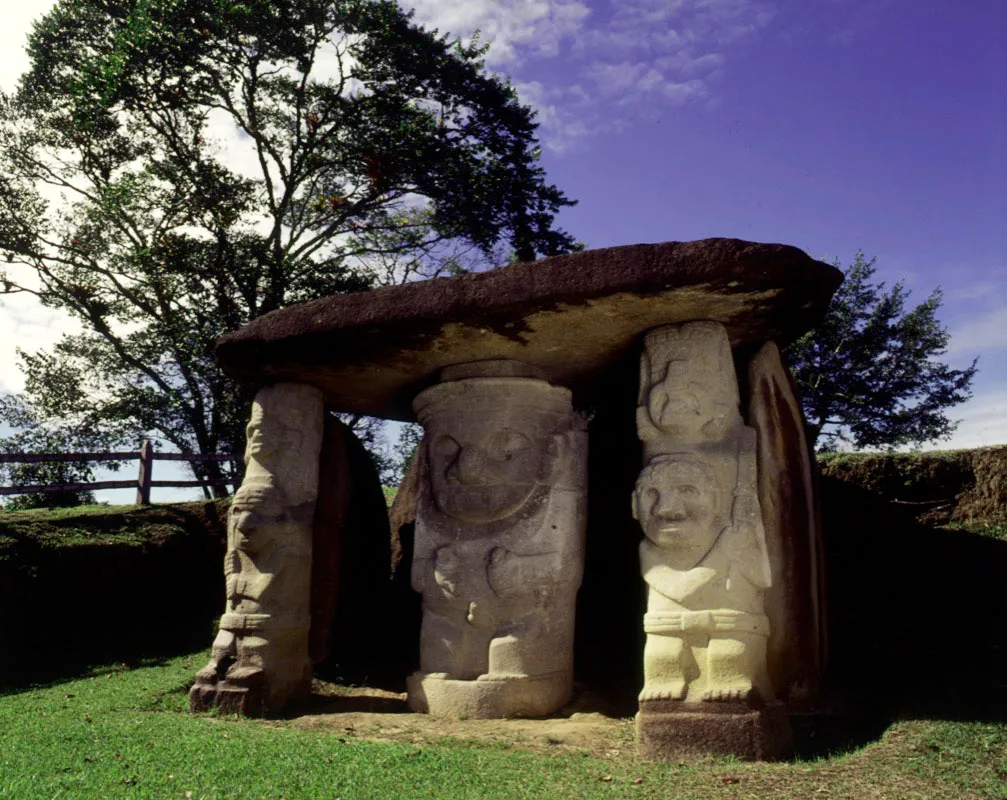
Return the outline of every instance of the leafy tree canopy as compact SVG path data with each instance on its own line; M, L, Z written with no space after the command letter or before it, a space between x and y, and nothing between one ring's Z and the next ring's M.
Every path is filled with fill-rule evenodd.
M522 261L572 250L576 243L552 224L558 209L573 203L543 178L533 116L509 84L485 71L479 43L462 44L416 26L391 0L60 0L35 26L27 47L32 64L13 96L0 95L0 255L9 263L0 277L0 291L35 293L44 305L68 311L83 327L46 352L20 355L28 379L23 401L42 420L115 433L124 443L151 436L184 452L241 452L249 398L217 369L211 356L216 337L270 311L320 296L471 267L501 258L500 246ZM228 477L215 465L202 465L214 480Z
M946 351L949 334L935 317L943 299L939 288L911 311L904 310L909 294L901 282L886 290L885 283L873 283L874 262L858 252L820 325L789 346L785 352L800 393L810 441L825 450L834 449L841 441L861 449L917 445L950 437L958 424L949 419L945 411L969 398L978 358L965 370L952 369L940 360Z

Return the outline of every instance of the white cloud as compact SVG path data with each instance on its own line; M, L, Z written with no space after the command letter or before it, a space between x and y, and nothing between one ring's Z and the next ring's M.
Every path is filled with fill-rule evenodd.
M26 38L31 28L31 22L45 14L54 4L54 0L29 0L25 2L15 2L9 0L3 4L3 23L0 27L0 88L6 92L13 91L20 76L28 67L28 58L25 50Z
M996 351L1007 351L1007 304L975 316L962 324L949 328L951 333L948 350L948 355L974 355L987 356Z
M928 449L964 449L989 446L1007 443L1007 384L1001 384L976 395L964 405L950 410L949 415L952 419L961 419L959 426L949 441L928 447Z
M730 64L725 49L769 24L775 12L764 0L613 0L593 3L590 10L581 0L470 0L464 3L435 0L400 0L404 7L415 6L418 21L464 39L478 29L489 44L488 64L514 75L522 100L538 110L544 144L559 152L590 136L602 135L628 127L641 109L653 110L697 101L714 102L711 86ZM552 77L549 84L542 83L543 74ZM533 68L536 81L526 78Z
M478 29L482 40L492 43L487 59L491 66L507 66L523 54L557 56L563 41L575 35L591 12L586 3L576 0L469 0L447 3L442 0L412 0L401 5L415 9L416 21L454 37L469 37Z
M16 348L30 353L53 346L65 333L72 333L80 330L80 325L67 314L41 307L34 295L23 293L11 295L0 296L0 392L20 392L24 387L24 377L17 366Z

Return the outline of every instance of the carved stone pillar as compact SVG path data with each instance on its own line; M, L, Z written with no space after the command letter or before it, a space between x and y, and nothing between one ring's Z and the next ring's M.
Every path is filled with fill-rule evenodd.
M193 711L217 706L249 715L275 711L306 694L310 688L311 668L308 652L310 609L312 519L316 504L323 419L322 392L301 384L277 384L258 391L247 428L246 471L243 483L232 500L228 518L228 549L225 557L226 605L208 664L198 672L189 698Z
M419 671L408 680L409 707L436 715L478 718L545 715L564 705L571 696L575 601L582 574L587 445L585 423L572 409L570 392L536 377L534 368L512 361L489 361L444 369L441 383L419 394L413 405L424 428L425 483L417 512L412 585L424 598Z
M649 591L645 618L644 682L637 721L638 742L645 757L661 760L687 752L729 752L745 759L779 756L790 744L786 715L774 697L767 671L767 641L771 633L764 596L772 580L758 498L755 430L744 426L739 410L739 393L729 341L724 326L710 321L657 328L646 335L636 422L644 451L644 465L633 496L633 508L646 536L640 544L641 569Z

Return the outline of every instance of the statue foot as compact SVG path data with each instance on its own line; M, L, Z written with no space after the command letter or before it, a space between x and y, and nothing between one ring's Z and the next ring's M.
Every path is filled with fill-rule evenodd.
M751 699L753 692L753 686L749 683L730 686L722 686L709 689L704 693L702 699L705 701L718 702L746 702Z
M260 667L252 666L233 666L226 672L226 681L237 686L245 685L249 685L255 682L263 676L264 672Z
M646 685L638 697L639 702L661 700L679 700L685 697L687 687L686 682L683 680L669 683Z

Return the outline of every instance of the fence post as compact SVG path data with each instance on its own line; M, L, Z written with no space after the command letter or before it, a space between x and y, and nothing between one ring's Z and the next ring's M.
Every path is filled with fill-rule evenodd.
M153 448L150 440L144 440L141 446L140 451L138 485L136 504L141 505L149 505L151 488L153 459Z

